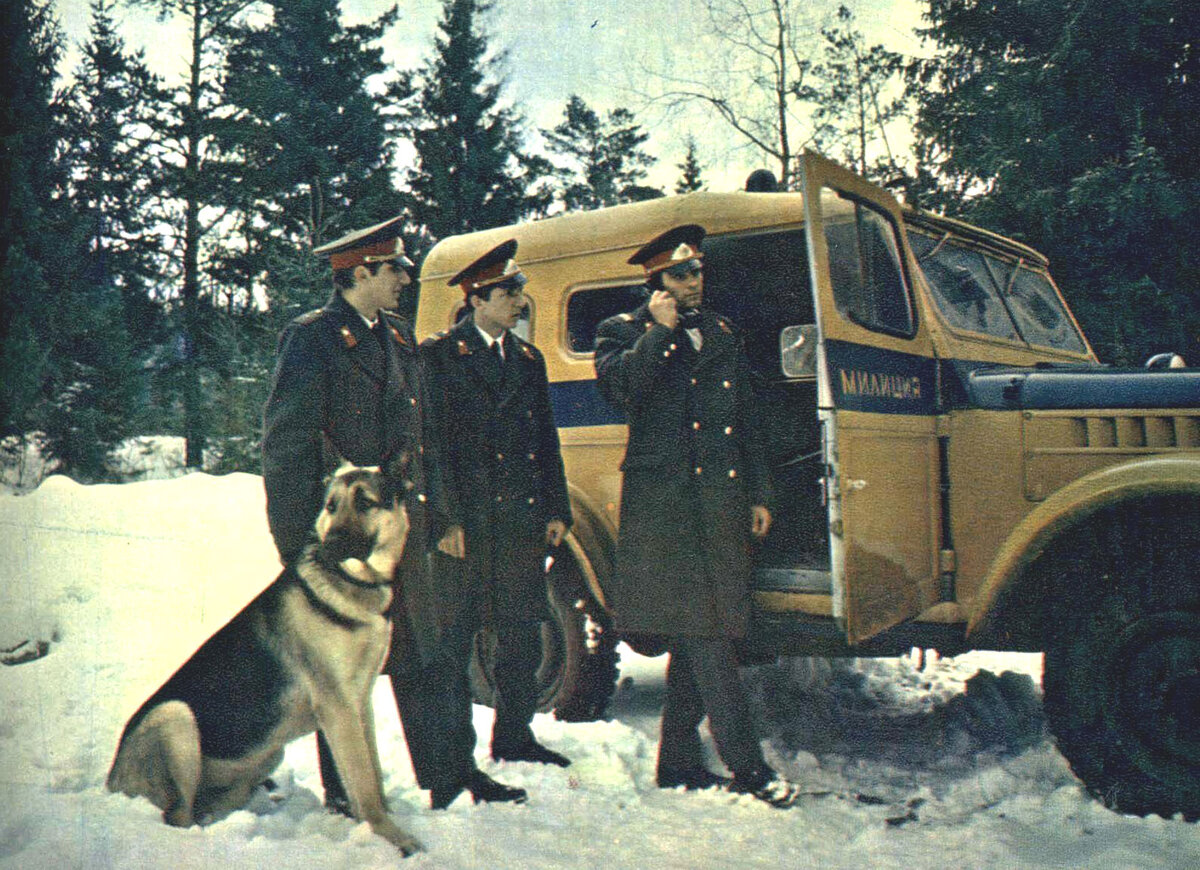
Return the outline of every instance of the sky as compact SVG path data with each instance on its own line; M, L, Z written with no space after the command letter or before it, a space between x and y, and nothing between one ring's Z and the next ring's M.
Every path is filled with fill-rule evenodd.
M702 0L498 0L484 21L491 49L507 51L505 96L524 113L533 127L550 128L560 121L567 98L576 93L598 112L627 106L651 135L648 150L660 163L649 182L673 188L689 135L695 138L710 190L739 188L748 172L764 163L745 149L731 131L707 113L695 111L667 116L647 99L661 89L661 73L703 75L711 58L720 56L719 45L708 30ZM794 5L812 24L814 42L819 39L819 28L842 2L855 13L857 24L870 43L882 42L892 49L912 56L925 50L912 30L920 24L921 0L794 0ZM341 0L346 23L372 20L398 1L400 20L383 42L386 58L400 68L414 68L430 53L442 4L436 0ZM186 32L181 22L159 22L153 10L120 8L115 13L130 48L145 48L150 67L175 83L182 74ZM53 0L59 17L72 45L86 40L91 9L88 0ZM78 61L78 51L70 53L63 67L70 71Z
M289 744L273 796L257 791L246 808L204 827L169 828L148 800L110 793L103 785L121 730L131 714L193 651L274 577L279 567L266 525L262 481L257 475L195 475L84 487L56 474L28 495L0 495L0 651L26 640L48 642L47 656L0 669L0 870L67 870L369 868L464 870L471 868L721 870L1060 870L1200 868L1200 825L1111 813L1086 793L1045 731L1040 709L1041 655L976 652L950 659L910 656L877 660L788 659L743 671L767 760L808 794L786 812L720 791L659 790L653 782L665 658L641 658L622 645L620 682L606 721L567 723L539 713L532 726L542 742L574 760L568 769L523 763L495 763L487 757L492 710L475 705L476 762L494 777L529 790L527 805L474 805L465 797L438 813L416 786L388 682L377 680L373 698L386 795L395 821L422 841L427 850L405 861L365 825L324 811L313 738ZM151 466L150 478L180 473L181 439L146 439L147 452L131 441L120 455L129 468ZM979 671L1008 672L1004 692L975 692L966 682ZM709 765L721 770L707 729L703 744Z

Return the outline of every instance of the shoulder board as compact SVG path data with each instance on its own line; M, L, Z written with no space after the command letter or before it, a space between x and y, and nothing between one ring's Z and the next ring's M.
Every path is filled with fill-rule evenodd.
M422 348L430 348L438 345L445 339L448 334L448 330L442 330L428 336L419 343Z
M633 321L635 318L633 314L628 312L624 312L617 315L618 318L624 321L629 322Z
M324 309L318 308L319 309L314 309L296 317L293 321L295 324L306 325L315 322L323 313Z

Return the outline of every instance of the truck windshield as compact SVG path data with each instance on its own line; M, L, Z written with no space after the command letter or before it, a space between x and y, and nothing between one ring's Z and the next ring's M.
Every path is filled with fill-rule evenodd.
M1005 339L1082 353L1086 348L1047 274L1024 262L980 250L953 236L936 237L909 225L909 242L927 279L939 310L952 327Z

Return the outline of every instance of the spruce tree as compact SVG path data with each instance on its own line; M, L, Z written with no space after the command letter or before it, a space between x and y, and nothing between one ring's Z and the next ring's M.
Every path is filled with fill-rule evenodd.
M367 81L386 72L379 43L398 15L394 7L374 22L353 27L342 26L338 0L275 0L269 3L270 21L236 28L228 59L224 98L235 116L221 128L217 142L232 159L227 165L243 234L235 251L249 280L262 280L272 310L289 316L323 302L330 289L325 267L312 259L311 248L346 232L396 215L402 206L390 178L391 150L386 142L382 99L368 92Z
M187 77L174 91L174 112L154 123L156 141L182 158L164 169L162 194L179 208L180 213L169 217L175 228L176 243L172 251L180 277L178 303L172 312L176 334L174 362L164 374L167 389L181 398L186 466L200 468L211 423L211 404L203 386L213 356L211 295L206 299L202 286L206 266L205 249L216 221L204 219L207 209L225 207L230 197L227 176L221 171L219 154L214 146L214 131L226 115L217 76L230 30L242 12L255 5L255 0L127 0L133 4L157 8L162 17L179 16L188 30Z
M391 92L400 109L395 134L410 139L416 154L416 164L407 174L413 217L435 238L513 223L525 216L544 210L550 200L544 188L533 189L548 167L544 161L524 156L521 138L522 117L501 104L503 55L489 56L487 41L478 20L491 6L478 0L445 0L433 57L417 71L406 71Z
M571 95L564 109L564 120L552 130L542 130L549 152L568 161L556 167L555 173L560 180L562 202L568 210L591 209L662 196L662 192L640 184L654 160L641 148L650 136L634 120L633 114L624 108L614 109L603 118L576 95Z
M23 436L31 427L49 362L49 354L44 342L45 311L52 302L47 276L60 262L52 235L55 207L53 192L61 188L61 172L55 158L60 114L55 99L56 66L61 53L62 35L51 16L49 4L30 0L14 0L0 4L0 174L0 436Z
M66 174L62 200L71 215L59 223L55 238L66 256L54 275L53 331L46 340L51 352L51 375L46 386L46 401L39 415L49 451L73 474L89 481L106 476L106 455L120 441L132 434L145 400L142 365L158 336L160 313L150 294L157 279L159 244L148 209L155 177L154 149L145 147L150 123L162 99L156 78L148 72L140 54L127 54L113 22L111 0L93 0L91 30L72 87L66 92L61 158Z
M674 190L676 194L684 194L705 189L705 183L702 177L702 167L697 158L695 140L690 135L686 141L686 150L683 162L676 164L681 173L676 183Z

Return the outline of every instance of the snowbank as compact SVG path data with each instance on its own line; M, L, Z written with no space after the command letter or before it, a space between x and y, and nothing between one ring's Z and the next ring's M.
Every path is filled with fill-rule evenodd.
M1180 821L1120 817L1088 799L1045 733L1038 704L1039 656L973 654L918 666L917 658L833 663L802 659L745 673L771 761L811 793L798 807L780 812L742 796L657 790L653 778L664 659L644 659L623 648L622 680L606 722L570 724L539 715L534 726L545 743L575 759L568 769L491 763L482 740L477 751L481 768L532 793L528 805L476 806L462 798L446 812L433 813L414 781L389 689L380 681L374 699L386 791L396 819L422 839L428 850L402 864L411 868L547 867L1111 868L1200 867L1200 829ZM395 867L398 855L365 827L323 811L313 740L290 745L273 798L260 793L248 808L206 828L168 829L148 801L108 794L102 784L126 718L199 644L275 576L278 566L265 524L261 480L251 475L193 476L90 488L53 476L28 496L0 496L0 649L30 638L48 643L48 656L0 670L0 868L128 868ZM477 733L489 734L491 710L475 707ZM980 667L1003 677L981 676L964 688Z

